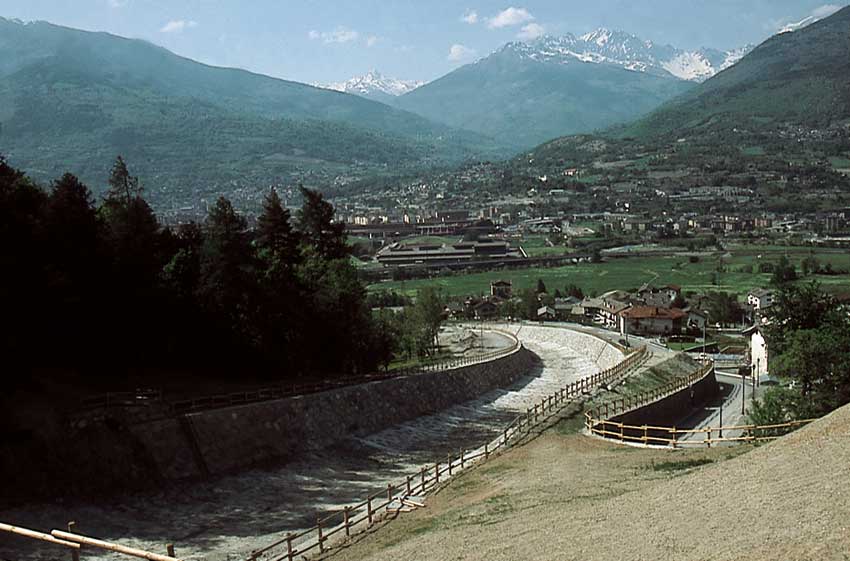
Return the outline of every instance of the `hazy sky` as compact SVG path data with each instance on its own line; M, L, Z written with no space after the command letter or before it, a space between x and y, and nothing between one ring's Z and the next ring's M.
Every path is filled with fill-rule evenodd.
M684 48L712 47L724 49L762 41L783 26L812 15L826 14L848 4L850 0L663 0L536 0L520 1L462 0L221 0L0 0L0 16L30 20L45 20L59 24L149 40L185 56L211 64L238 67L307 83L341 80L374 68L397 78L430 80L488 53L509 41L545 34L583 33L599 27L625 30L654 41Z

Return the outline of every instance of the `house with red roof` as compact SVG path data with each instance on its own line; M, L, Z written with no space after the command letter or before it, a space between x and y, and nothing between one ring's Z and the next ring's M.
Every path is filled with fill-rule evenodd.
M619 312L621 333L640 335L671 335L681 333L687 326L688 313L676 308L668 308L656 306L635 306Z

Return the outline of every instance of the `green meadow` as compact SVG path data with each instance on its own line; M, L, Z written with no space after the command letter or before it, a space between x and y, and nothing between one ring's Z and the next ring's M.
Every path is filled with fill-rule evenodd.
M521 269L441 276L429 279L383 282L370 285L369 290L393 290L414 295L418 289L428 286L436 287L449 296L488 294L490 282L499 279L513 281L514 291L534 287L541 278L550 292L559 289L563 292L567 285L576 284L587 294L598 295L611 290L634 290L646 283L657 285L677 284L686 292L725 291L744 296L751 289L769 286L771 274L757 272L761 262L775 262L785 254L800 272L800 261L813 254L824 267L829 262L835 270L850 270L850 252L837 250L816 250L812 252L807 248L747 247L725 254L701 255L699 262L692 263L687 256L653 256L612 259L598 264L584 263L562 267ZM806 278L817 280L828 290L835 292L850 290L850 275L812 275Z

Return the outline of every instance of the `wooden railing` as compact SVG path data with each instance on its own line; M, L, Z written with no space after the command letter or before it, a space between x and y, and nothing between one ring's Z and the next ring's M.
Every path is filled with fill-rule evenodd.
M565 386L540 401L515 418L496 438L473 452L462 450L456 455L449 453L445 459L436 461L405 477L403 481L388 484L386 488L372 494L363 501L317 518L315 526L298 532L288 533L277 541L261 549L253 551L247 561L254 561L266 557L281 561L291 561L311 551L324 552L330 539L336 537L347 537L366 529L390 512L422 505L420 496L432 491L458 473L514 445L563 408L567 403L601 385L617 381L642 364L648 357L648 349L644 346L636 349L620 363L611 368Z
M698 447L705 446L709 448L714 444L736 442L753 442L774 440L789 432L814 421L814 419L809 419L769 425L751 425L708 427L697 429L684 429L646 425L636 426L605 420L595 420L591 432L596 435L624 443L636 443L645 445L668 446L672 448ZM704 434L704 439L680 440L682 435ZM739 436L722 436L725 430L727 434L741 431Z
M0 523L0 531L30 539L63 547L71 552L72 561L79 561L81 549L92 548L153 561L180 561L175 555L173 544L166 544L167 555L162 555L105 541L71 532L74 523L70 522L68 531L52 530L49 534L3 523Z
M512 340L510 346L486 353L440 360L422 362L414 366L357 376L352 376L305 384L281 384L254 390L206 396L193 399L168 402L163 400L162 392L158 390L141 390L134 392L114 392L83 398L80 404L82 410L116 407L149 406L155 403L163 406L177 414L183 414L212 409L279 399L321 392L348 386L424 373L442 372L498 359L516 352L521 346L517 338L512 334L505 332L499 332Z
M148 406L162 401L162 392L159 390L147 389L143 389L130 392L113 392L92 396L82 398L80 404L83 409L88 409L107 408L115 406L127 407L138 406Z
M809 423L812 419L769 425L750 425L710 427L695 429L683 429L674 427L647 425L631 425L609 420L615 417L668 397L700 381L714 371L714 364L710 363L700 367L690 375L676 379L667 384L636 395L628 396L601 404L585 412L585 426L590 434L624 443L634 443L646 445L667 446L674 448L700 446L710 447L723 442L752 442L770 440L778 438L787 432ZM706 435L703 439L680 440L680 436L699 434ZM725 430L727 434L741 432L738 436L723 436Z
M585 412L586 427L590 430L594 421L606 420L664 398L694 384L713 372L714 368L713 364L709 363L702 366L687 376L677 378L664 385L633 395L629 395L603 403Z
M521 346L517 338L509 334L505 334L513 340L509 347L485 353L425 363L421 363L416 366L384 372L334 379L312 384L289 384L270 387L257 390L224 394L174 402L171 405L175 413L185 413L244 404L278 399L321 392L348 386L402 377L411 375L446 371L491 361L507 356L517 351Z

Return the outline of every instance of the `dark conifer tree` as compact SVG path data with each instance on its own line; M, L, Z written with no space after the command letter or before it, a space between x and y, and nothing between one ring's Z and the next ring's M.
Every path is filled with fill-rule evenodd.
M262 257L269 265L288 269L299 261L298 249L299 237L292 227L290 211L284 208L276 190L272 189L264 200L263 211L258 220L256 243Z
M301 187L300 191L304 200L302 208L298 211L298 226L304 241L316 254L325 259L329 260L347 258L350 254L350 250L345 233L345 224L340 222L334 222L334 207L326 201L320 192Z

